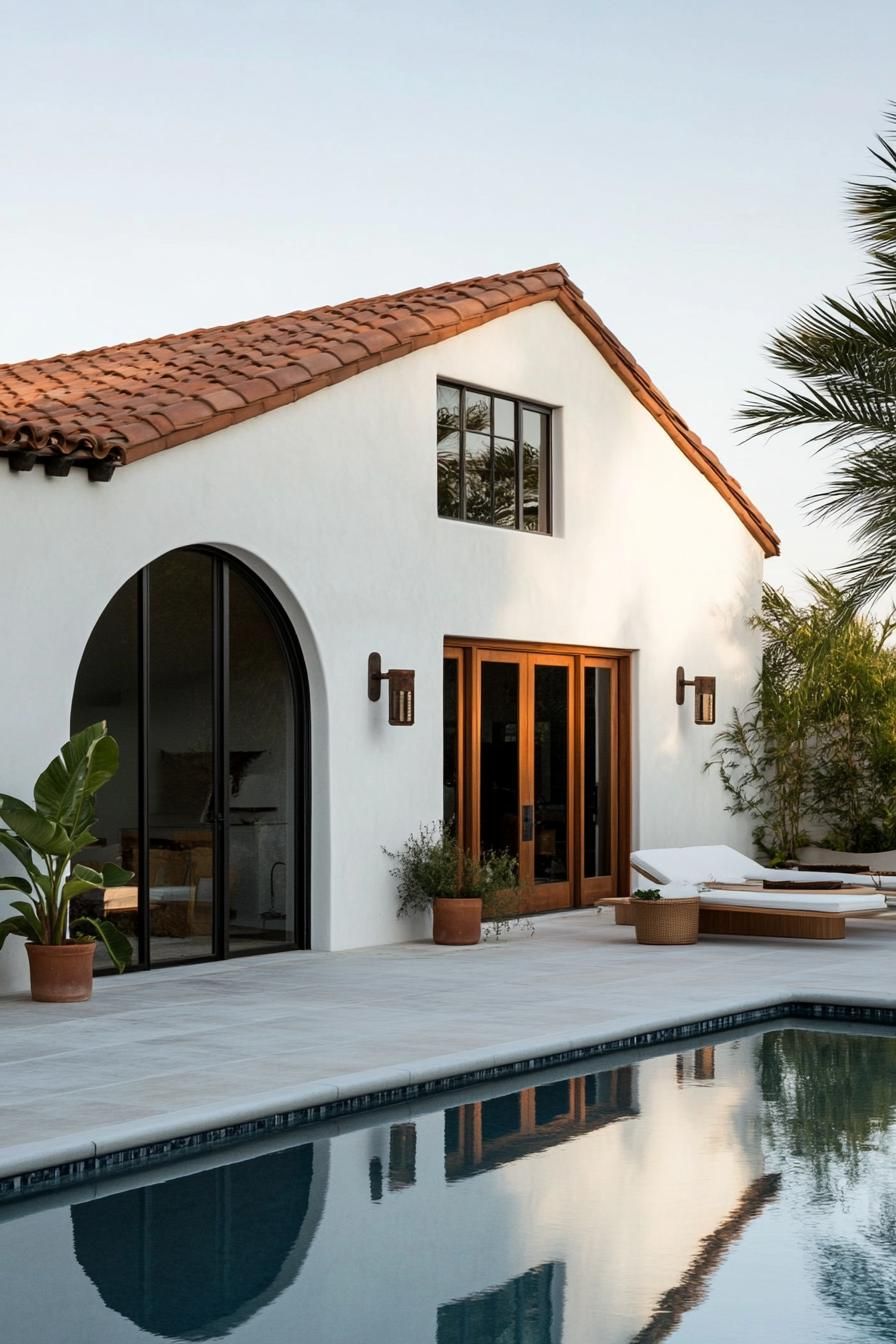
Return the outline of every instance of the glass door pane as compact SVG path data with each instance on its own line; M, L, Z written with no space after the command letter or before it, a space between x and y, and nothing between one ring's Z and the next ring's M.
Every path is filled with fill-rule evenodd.
M479 851L507 851L515 857L520 858L520 716L521 662L514 658L498 661L483 658L481 665L480 702Z
M293 787L294 704L290 669L276 628L251 584L241 574L229 569L229 875L225 893L230 953L295 941L295 874L292 822L296 806Z
M148 847L150 954L154 964L210 956L213 950L214 732L213 562L209 556L188 550L165 555L149 567L148 747Z
M122 587L103 612L87 646L78 673L73 703L71 728L74 733L100 720L107 720L110 732L120 746L120 771L97 794L96 845L81 852L78 861L97 869L111 861L135 873L131 885L87 893L72 900L71 918L83 915L109 920L128 936L134 949L134 964L139 964L139 803L138 796L140 721L139 652L138 637L139 580L136 576ZM101 941L96 942L95 969L106 969L113 965Z
M625 800L622 794L623 763L620 758L620 688L621 664L615 660L583 659L579 683L582 712L579 788L580 823L582 828L581 865L583 903L621 894L616 885L620 880L620 826L626 824Z
M584 835L583 839L584 875L586 879L612 874L613 853L612 834L612 698L611 671L609 667L586 666L584 670L584 731L583 754L584 778Z
M460 657L456 654L449 654L443 660L443 820L446 827L455 834L459 835L459 810L461 777L460 760L460 720L459 703L460 681Z
M570 668L565 665L543 665L535 663L533 684L534 706L534 761L533 784L534 818L534 879L537 884L569 882L569 792Z
M572 757L573 679L574 661L569 655L528 654L529 671L527 682L525 733L527 742L527 773L523 804L531 809L532 821L521 871L524 883L523 909L532 913L569 907L573 899L572 870L572 821L570 811L573 795Z

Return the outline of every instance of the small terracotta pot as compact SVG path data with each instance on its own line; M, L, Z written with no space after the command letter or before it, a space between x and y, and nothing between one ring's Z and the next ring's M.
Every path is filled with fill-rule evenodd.
M473 945L479 943L481 934L482 900L475 898L436 898L433 902L433 942L442 945Z
M76 1002L91 999L93 985L93 964L96 944L92 942L69 942L58 946L29 943L25 944L29 960L32 999L39 1002Z

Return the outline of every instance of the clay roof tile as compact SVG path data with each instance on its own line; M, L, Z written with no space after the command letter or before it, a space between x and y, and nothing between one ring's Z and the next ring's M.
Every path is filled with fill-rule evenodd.
M779 539L738 483L680 417L630 353L606 327L558 263L540 267L348 301L342 304L187 332L0 367L0 455L26 444L42 455L67 454L75 458L114 455L116 460L133 461L177 443L207 434L313 392L335 379L342 379L532 303L555 301L583 332L640 402L651 412L681 450L731 506L768 555L777 553Z

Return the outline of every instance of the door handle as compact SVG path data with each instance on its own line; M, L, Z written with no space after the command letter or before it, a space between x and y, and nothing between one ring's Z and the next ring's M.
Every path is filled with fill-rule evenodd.
M533 840L534 818L534 809L533 805L524 805L522 809L522 839L524 842Z

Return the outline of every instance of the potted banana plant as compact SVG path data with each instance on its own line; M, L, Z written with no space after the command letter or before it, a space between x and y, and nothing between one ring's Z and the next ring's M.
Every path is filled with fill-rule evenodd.
M43 1002L81 1001L91 997L96 939L102 941L119 973L125 969L133 955L129 938L110 921L85 916L69 920L69 906L72 899L87 892L128 884L134 875L113 863L104 864L102 871L74 862L79 852L98 842L91 829L95 819L94 794L117 773L119 757L118 743L108 734L106 722L97 723L74 735L35 782L33 805L5 793L0 795L0 844L15 858L23 874L0 877L0 890L14 891L24 898L10 902L15 913L0 922L0 949L11 934L25 939L30 971L32 999Z

